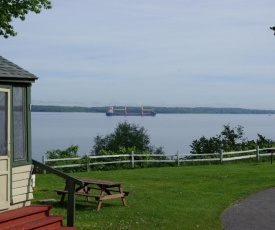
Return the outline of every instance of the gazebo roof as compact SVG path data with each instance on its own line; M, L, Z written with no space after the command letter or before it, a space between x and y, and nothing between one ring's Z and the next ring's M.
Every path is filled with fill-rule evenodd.
M34 75L15 64L0 56L0 82L34 82L34 81L39 78Z

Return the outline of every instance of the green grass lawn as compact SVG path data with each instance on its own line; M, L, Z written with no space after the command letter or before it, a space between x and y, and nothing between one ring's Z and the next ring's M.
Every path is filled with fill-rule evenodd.
M124 189L132 192L126 199L128 206L124 207L120 199L104 200L100 211L96 212L96 203L93 199L87 203L84 197L76 196L76 217L75 221L77 229L191 229L207 229L211 230L222 229L222 226L220 218L224 210L233 203L250 195L258 191L275 186L275 176L274 172L275 166L267 162L258 164L252 163L235 163L220 165L186 166L136 169L109 171L100 171L77 173L69 174L75 177L89 177L91 178L124 182ZM36 186L34 190L34 199L33 203L38 203L38 200L49 199L54 199L59 200L60 197L52 190L64 188L64 180L54 175L48 174L38 174L36 177ZM66 216L67 208L67 203L61 204L58 202L53 204L53 214L60 215Z

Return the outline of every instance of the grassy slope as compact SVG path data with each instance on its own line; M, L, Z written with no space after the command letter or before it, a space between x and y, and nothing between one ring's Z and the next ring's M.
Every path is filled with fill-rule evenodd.
M81 173L70 174L75 177L86 177L124 182L124 188L133 192L126 199L129 207L123 207L120 199L104 201L100 212L95 212L96 204L94 200L87 202L84 197L77 197L76 206L76 229L189 229L222 229L220 218L223 211L231 204L257 191L271 187L275 185L274 165L267 163L254 164L252 163L238 163L234 164L194 166L151 168L128 170L124 170ZM60 198L53 191L54 189L63 188L64 184L63 180L53 175L48 174L44 175L37 175L36 186L34 192L35 199L33 203L41 199ZM54 203L53 213L57 215L62 215L66 216L66 204Z

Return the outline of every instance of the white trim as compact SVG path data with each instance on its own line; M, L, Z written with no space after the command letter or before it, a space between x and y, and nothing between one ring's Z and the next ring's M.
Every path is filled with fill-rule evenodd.
M2 161L6 161L7 165L7 171L2 171L1 174L2 172L1 176L7 176L6 183L5 181L6 184L1 186L1 190L2 188L5 193L5 190L7 194L6 201L0 201L1 203L0 209L2 210L11 208L10 207L10 195L11 197L10 188L11 183L10 180L11 169L10 164L10 147L11 137L10 139L11 132L10 128L11 128L10 122L11 110L11 98L10 89L2 88L0 88L0 92L8 93L7 94L7 115L7 140L7 156L1 156L0 159Z

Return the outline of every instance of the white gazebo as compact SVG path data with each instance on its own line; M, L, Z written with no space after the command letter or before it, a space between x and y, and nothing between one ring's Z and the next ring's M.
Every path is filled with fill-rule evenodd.
M13 63L0 56L0 185L0 211L18 208L30 205L33 195L33 191L31 183L31 170L32 166L31 143L31 85L38 78L34 75L25 70Z

